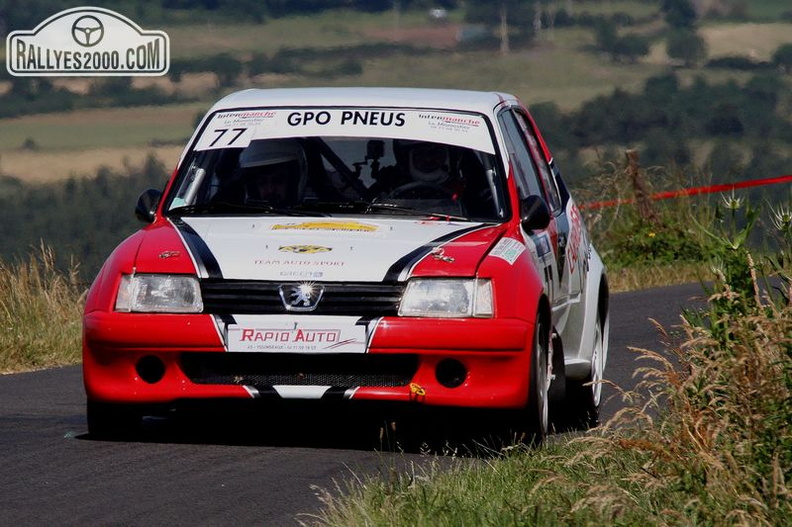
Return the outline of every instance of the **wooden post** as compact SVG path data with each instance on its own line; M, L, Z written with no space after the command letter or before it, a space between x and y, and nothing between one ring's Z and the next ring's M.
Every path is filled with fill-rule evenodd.
M639 214L643 220L647 221L654 224L658 221L657 214L654 209L651 199L650 194L644 173L640 168L639 153L636 149L630 149L626 151L627 165L626 170L632 185Z

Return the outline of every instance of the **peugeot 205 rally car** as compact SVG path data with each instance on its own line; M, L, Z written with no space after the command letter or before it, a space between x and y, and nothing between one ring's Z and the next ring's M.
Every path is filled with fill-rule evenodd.
M355 88L244 90L219 100L199 124L163 192L148 190L141 196L135 213L150 224L121 243L105 263L88 293L84 318L84 375L89 433L107 436L133 430L149 412L195 403L234 399L363 401L452 408L489 409L513 416L515 427L540 440L548 431L551 399L561 398L558 410L596 421L608 348L608 290L605 271L551 155L526 107L514 95L450 90Z

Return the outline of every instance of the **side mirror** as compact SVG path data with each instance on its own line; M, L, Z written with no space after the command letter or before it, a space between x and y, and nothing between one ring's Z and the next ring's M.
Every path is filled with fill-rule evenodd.
M520 204L520 215L522 227L527 232L546 229L549 225L551 220L550 212L546 203L540 196L532 195L523 199Z
M146 223L152 223L154 220L158 204L162 195L161 191L154 189L148 189L139 196L135 209L135 214L138 219Z

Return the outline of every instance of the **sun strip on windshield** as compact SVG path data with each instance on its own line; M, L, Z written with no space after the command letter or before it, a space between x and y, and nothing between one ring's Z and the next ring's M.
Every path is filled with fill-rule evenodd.
M489 128L483 116L475 114L434 110L363 108L279 108L275 109L252 109L220 111L213 115L196 145L195 150L207 150L224 148L245 147L253 140L264 139L314 136L333 137L373 137L429 141L469 148L490 154L496 154Z

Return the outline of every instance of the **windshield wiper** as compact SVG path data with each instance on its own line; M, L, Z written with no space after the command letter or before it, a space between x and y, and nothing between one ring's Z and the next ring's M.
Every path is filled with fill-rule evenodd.
M430 219L443 220L470 221L468 217L443 212L429 211L387 203L368 203L365 212L368 213L376 210L385 211L407 215L418 215L426 217Z
M292 208L277 207L266 203L248 203L244 204L225 202L216 202L181 206L168 211L166 215L184 216L182 215L219 214L235 213L240 214L259 214L293 216L322 216L326 215L317 211L303 210Z

